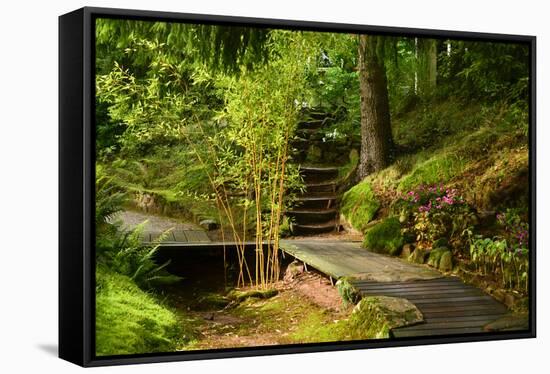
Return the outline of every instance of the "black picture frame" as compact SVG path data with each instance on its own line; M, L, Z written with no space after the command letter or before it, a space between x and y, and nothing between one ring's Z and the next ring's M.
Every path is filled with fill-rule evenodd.
M536 37L530 36L389 27L287 20L250 18L137 10L85 7L59 17L59 357L81 366L97 366L267 355L436 344L527 338L536 338L536 140ZM530 298L529 302L530 324L528 331L512 332L495 332L478 335L463 334L452 336L309 344L281 346L225 349L120 356L96 357L94 351L95 292L94 225L94 167L95 163L94 98L95 83L94 68L94 21L97 17L231 25L339 32L410 36L524 43L530 47L529 170L530 192Z

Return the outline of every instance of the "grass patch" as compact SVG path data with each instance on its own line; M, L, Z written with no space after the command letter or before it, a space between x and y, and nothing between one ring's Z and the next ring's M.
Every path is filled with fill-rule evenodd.
M390 217L375 225L367 231L363 243L363 247L375 252L393 255L398 255L404 243L404 240L399 221L396 217Z
M328 321L321 316L314 314L310 315L301 325L293 338L301 342L326 342L352 340L379 339L389 338L389 333L392 328L413 324L422 320L422 315L413 304L404 299L383 296L381 297L365 297L358 303L349 317L341 320Z
M368 181L364 181L349 189L343 196L341 210L341 212L355 229L363 232L367 225L374 217L380 206L380 204L369 182Z
M96 352L97 356L136 354L154 352L166 352L175 351L178 346L193 339L194 331L192 325L185 325L178 317L175 312L160 304L156 298L140 289L130 278L110 271L100 266L96 273Z

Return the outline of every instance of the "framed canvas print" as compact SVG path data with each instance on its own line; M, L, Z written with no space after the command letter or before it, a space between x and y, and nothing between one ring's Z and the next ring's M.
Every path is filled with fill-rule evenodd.
M83 366L91 366L535 337L535 37L479 33L95 8L82 8L59 18L59 166L60 170L59 211L59 357Z

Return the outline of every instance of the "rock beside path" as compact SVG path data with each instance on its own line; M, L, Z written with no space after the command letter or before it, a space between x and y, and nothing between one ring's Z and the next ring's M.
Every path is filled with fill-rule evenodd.
M351 318L354 327L368 329L372 338L388 338L391 330L395 328L413 325L424 321L423 315L415 305L406 299L386 296L373 296L363 298L356 306L353 311Z

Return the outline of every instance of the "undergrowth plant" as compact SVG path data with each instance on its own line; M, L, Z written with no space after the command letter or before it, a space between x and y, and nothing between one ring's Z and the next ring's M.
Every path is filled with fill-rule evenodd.
M472 262L474 263L477 271L487 274L497 274L503 287L520 290L528 292L529 254L529 226L520 216L517 211L509 209L504 212L497 214L497 221L503 230L501 235L491 238L487 238L480 235L472 236L470 243L470 254Z
M414 234L418 243L423 246L430 247L433 242L440 238L446 238L458 245L463 244L466 239L466 234L475 221L474 213L456 189L445 187L441 184L428 186L422 185L401 196L392 207L399 212L401 221L409 223L410 229Z

